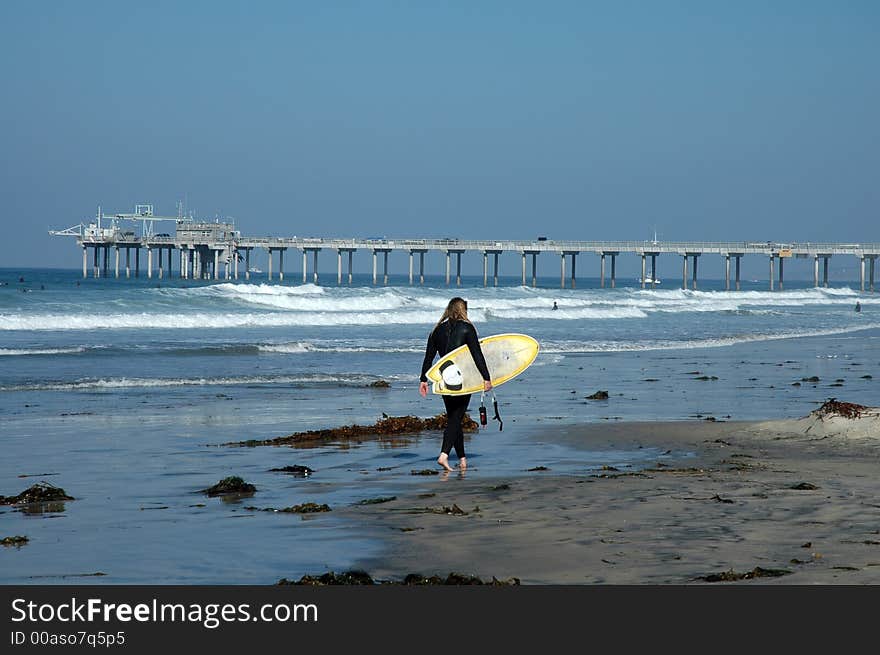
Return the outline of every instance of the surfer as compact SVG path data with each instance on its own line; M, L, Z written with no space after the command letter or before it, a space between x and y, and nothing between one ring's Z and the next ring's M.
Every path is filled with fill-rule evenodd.
M428 392L427 374L436 355L443 356L461 346L467 344L472 357L484 381L484 390L488 391L492 389L491 379L479 341L476 329L467 316L467 301L458 296L450 300L441 318L428 337L425 355L421 371L419 391L422 397L426 397ZM453 447L459 459L459 468L463 470L467 468L462 421L472 395L443 395L447 418L447 422L440 454L437 461L446 471L453 471L447 460Z
M861 306L859 301L858 300L855 306L855 312L861 312Z
M558 310L558 306L556 300L555 302L554 300L552 309L554 310Z

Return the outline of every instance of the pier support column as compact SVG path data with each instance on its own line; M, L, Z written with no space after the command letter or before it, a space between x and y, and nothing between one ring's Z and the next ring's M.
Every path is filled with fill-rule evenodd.
M139 258L140 248L139 246L135 248L135 277L139 277Z
M605 288L605 255L603 252L600 256L600 288Z
M521 280L522 286L526 286L526 254L524 251L522 254Z
M246 247L245 252L245 280L248 281L250 280L250 255L251 249Z
M725 290L730 291L730 256L728 253L725 257Z
M483 286L486 287L488 286L488 252L483 250Z
M239 252L236 246L233 251L234 273L234 279L237 281L239 277Z
M532 287L536 289L536 283L537 277L536 273L537 257L537 253L532 252Z
M657 255L652 253L651 258L651 280L652 278L651 287L653 290L656 286L657 281L656 266L656 259Z
M446 286L450 286L451 256L450 251L447 250L446 255Z
M813 267L814 287L817 288L819 287L819 256L814 254L814 265Z
M305 284L307 283L307 251L303 248L302 255L302 272L303 270L302 279L302 283ZM270 257L270 274L271 272L271 255Z
M375 286L377 283L377 251L374 249L372 253L372 284Z
M348 250L348 284L351 285L353 278L353 250Z
M388 261L389 251L385 250L383 253L384 257L384 266L383 270L384 274L383 279L383 284L387 287L389 279L388 268Z
M128 279L131 277L130 272L130 253L131 247L126 247L126 259L125 266L126 278Z
M83 255L82 264L83 278L86 279L87 277L87 246L82 246Z
M285 249L281 248L283 249L279 249L279 283L283 283L284 275L284 255Z
M775 257L771 254L769 257L769 287L770 291L774 291L774 273Z
M456 282L457 286L460 287L461 285L461 251L457 252Z
M499 269L499 253L495 252L494 255L494 268L493 283L494 287L498 287Z
M561 288L564 289L565 287L565 255L564 251L561 255Z
M337 285L341 287L342 281L342 251L339 249L337 249Z
M860 291L863 292L865 291L865 275L866 271L865 262L866 258L863 254L860 258Z
M875 273L875 266L876 256L870 258L869 273L869 292L874 293L875 289L874 285Z
M741 257L736 255L735 260L735 288L738 292L741 288L740 276L741 266Z
M425 252L420 252L420 285L424 285L424 258Z
M611 255L611 263L610 282L610 286L613 290L616 286L616 253Z
M778 288L780 291L784 291L784 258L780 257L779 260L779 269Z
M825 288L828 288L829 284L829 257L826 256L822 259L824 260L823 267L823 283Z
M697 291L698 285L698 254L692 255L693 259L692 282L692 289Z
M119 279L120 257L120 250L119 246L115 246L115 278Z
M272 268L273 260L273 248L267 248L268 256L267 281L271 283L273 272ZM306 258L305 251L303 251L303 283L307 282L306 281Z
M576 288L576 259L577 253L571 253L572 260L571 265L571 288L574 289Z
M685 254L683 257L683 265L682 274L683 276L682 289L686 291L688 287L687 283L688 267L688 256Z
M641 289L645 289L646 285L645 279L646 277L646 255L642 252L641 259L641 274L640 283Z
M109 255L109 246L104 246L103 249L104 253L103 254L103 276L106 277L108 273Z
M219 258L220 250L214 250L214 279L219 281Z
M152 278L153 263L152 256L152 248L148 246L147 249L147 275L148 279Z
M97 279L100 275L99 257L98 246L93 246L93 277Z
M180 267L182 279L187 279L189 275L189 269L190 249L182 249L181 252L181 267Z
M163 248L159 247L158 250L158 278L161 279L163 278Z
M409 252L409 266L408 270L409 274L408 278L409 280L409 285L412 286L414 278L414 254L411 249Z
M313 281L316 286L319 280L318 273L318 255L319 249L313 249Z

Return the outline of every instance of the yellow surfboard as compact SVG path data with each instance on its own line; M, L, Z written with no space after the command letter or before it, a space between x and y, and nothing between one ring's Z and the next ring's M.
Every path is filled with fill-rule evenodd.
M539 344L534 338L521 334L498 334L480 339L481 348L490 374L493 387L499 386L523 372L533 363L539 352ZM474 362L467 345L463 345L444 356L427 371L426 376L432 383L433 394L444 395L462 395L476 393L483 390L483 379Z

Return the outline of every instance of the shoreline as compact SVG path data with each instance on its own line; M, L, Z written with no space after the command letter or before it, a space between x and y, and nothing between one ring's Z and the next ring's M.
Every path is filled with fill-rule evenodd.
M444 576L451 572L478 576L484 580L518 578L524 584L704 584L718 574L775 571L780 576L746 580L744 584L880 584L880 481L875 470L880 448L880 417L847 420L820 434L807 430L806 419L739 422L675 421L561 426L535 436L585 448L604 446L661 447L675 454L642 471L616 470L559 475L549 471L524 472L519 476L456 475L427 484L416 492L379 505L350 508L344 514L385 544L380 555L358 561L358 566L378 579L401 579L409 573ZM456 506L465 513L443 513Z

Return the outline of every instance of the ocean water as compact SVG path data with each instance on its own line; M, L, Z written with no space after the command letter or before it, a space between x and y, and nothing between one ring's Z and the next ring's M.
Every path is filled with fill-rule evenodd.
M482 288L482 277L464 278L462 288L446 288L443 278L427 278L425 286L409 286L405 278L392 277L388 286L372 286L369 276L356 277L352 286L266 283L265 276L233 283L167 279L83 279L78 271L0 269L0 495L14 495L41 479L62 487L77 500L28 512L0 506L0 536L27 535L31 542L20 548L0 548L0 583L271 583L280 578L346 568L381 549L381 540L338 512L302 516L245 510L246 506L283 507L308 501L346 508L362 500L454 483L457 478L413 476L411 471L434 467L441 437L437 434L307 448L231 448L219 444L355 423L373 423L385 414L431 416L442 412L442 401L417 395L418 377L426 337L452 295L467 297L471 316L481 335L520 331L538 338L542 350L531 369L497 390L505 430L493 423L467 440L471 479L534 475L526 469L540 465L562 474L583 474L607 464L637 468L671 455L657 449L621 450L616 444L588 443L575 450L553 443L553 431L586 422L668 419L736 420L802 416L829 397L877 406L880 380L880 296L856 292L854 282L822 290L792 280L781 293L750 282L739 292L722 291L720 282L703 280L698 292L663 285L652 291L618 279L618 289L598 289L598 280L578 279L578 289L558 289L558 278L539 279L538 288L519 286L519 280L503 278L499 287ZM252 498L208 499L198 491L229 475L240 475L259 489ZM316 473L300 479L267 470L291 464L309 465ZM585 399L597 390L608 390L609 400ZM387 390L368 386L379 379L389 382Z

